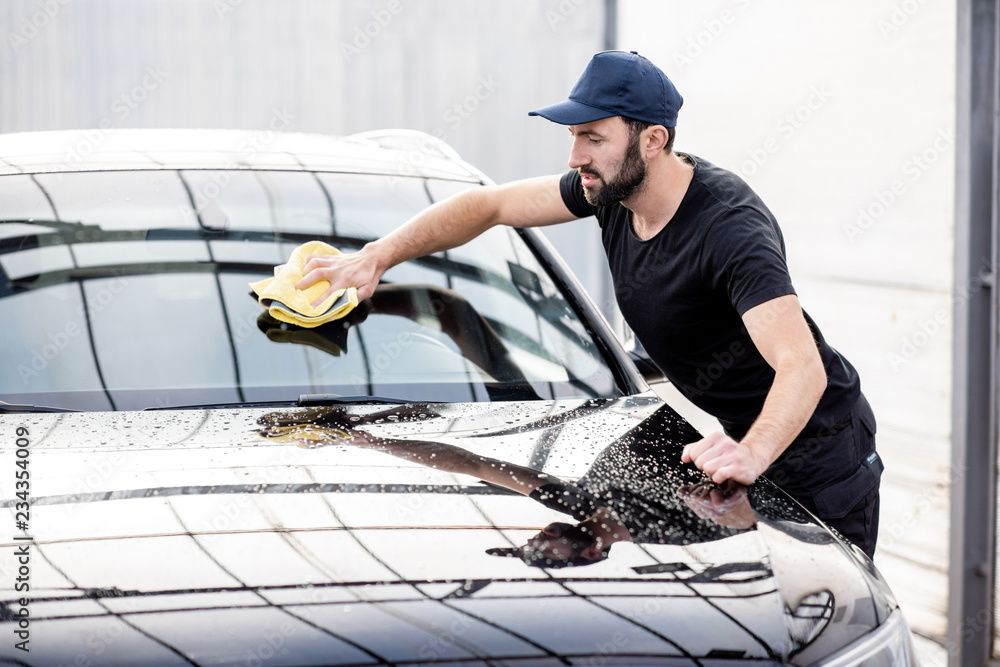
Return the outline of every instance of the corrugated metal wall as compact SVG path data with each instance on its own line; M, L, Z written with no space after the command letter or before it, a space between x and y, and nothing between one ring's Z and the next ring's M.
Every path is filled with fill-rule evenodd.
M406 127L436 134L497 181L564 171L568 147L565 129L528 115L527 110L563 99L593 53L603 48L604 3L599 0L376 0L4 0L0 7L0 132L91 127L216 127L262 129L274 122L291 131L348 134L372 129ZM608 310L608 291L598 234L591 223L580 222L547 231L592 295Z

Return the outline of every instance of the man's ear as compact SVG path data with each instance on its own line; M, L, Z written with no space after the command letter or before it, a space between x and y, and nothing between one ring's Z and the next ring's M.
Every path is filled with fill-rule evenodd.
M665 127L661 125L652 125L643 132L644 138L640 144L641 149L648 160L663 152L669 138L668 132Z
M595 545L592 545L587 547L580 552L580 557L590 560L600 560L606 557L604 553Z

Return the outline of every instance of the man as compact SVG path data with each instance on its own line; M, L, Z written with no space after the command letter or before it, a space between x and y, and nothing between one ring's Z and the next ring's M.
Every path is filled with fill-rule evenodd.
M567 173L467 191L429 207L394 232L350 255L311 258L299 290L325 279L335 288L356 285L360 300L370 296L384 271L401 262L463 244L497 224L523 227L549 225L593 215L598 218L621 312L653 360L688 399L719 419L726 433L714 433L686 447L682 459L692 462L718 484L729 479L748 485L765 472L789 493L872 556L877 535L879 478L883 467L874 448L875 423L854 368L826 343L813 321L802 311L787 271L783 239L775 219L749 186L736 176L694 156L672 151L681 95L661 70L639 54L614 51L595 55L565 101L530 113L567 126L573 139Z

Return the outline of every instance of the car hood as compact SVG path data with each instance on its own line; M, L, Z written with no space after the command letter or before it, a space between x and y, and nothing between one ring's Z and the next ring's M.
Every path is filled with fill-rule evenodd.
M747 489L748 521L733 526L723 513L694 512L678 491L704 481L702 473L680 463L680 448L699 434L654 395L623 399L282 409L254 408L0 416L8 479L16 461L9 443L26 438L31 504L26 528L2 546L26 556L26 588L15 587L20 565L4 558L0 618L6 637L30 610L30 654L3 642L0 657L15 664L359 664L576 664L600 658L603 664L721 664L743 660L805 665L846 645L881 624L894 604L873 567L764 479ZM615 444L659 455L646 484L633 488L638 510L627 524L635 539L615 543L607 560L580 567L542 568L487 553L492 548L517 546L552 521L574 522L551 506L427 461L351 442L352 431L388 441L453 447L477 456L539 469L563 481L583 478ZM4 492L10 525L15 526L16 494Z

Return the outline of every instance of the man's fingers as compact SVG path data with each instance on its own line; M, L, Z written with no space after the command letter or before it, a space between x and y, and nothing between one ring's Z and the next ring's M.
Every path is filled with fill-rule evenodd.
M730 470L730 466L720 467L716 472L709 476L715 484L720 484L730 479L729 474Z
M728 480L737 480L741 477L745 478L745 471L739 465L726 465L718 468L712 476L711 474L712 481L717 484L721 484Z
M374 295L375 288L375 284L370 283L363 286L357 287L358 297L359 302L369 298Z
M684 449L682 453L682 462L693 462L707 450L709 450L716 442L720 434L711 434L708 436L698 441L688 444Z
M719 477L719 471L731 465L732 461L731 457L728 452L722 452L710 450L695 460L695 465L709 476L714 483L718 484L728 479L726 476Z
M696 467L704 471L709 474L725 462L733 452L731 448L725 441L715 440L702 446L692 450L689 457Z
M302 290L307 288L321 280L328 280L333 272L332 267L340 256L338 255L318 255L312 254L306 256L306 261L303 267L303 277L296 285L296 289Z
M356 286L358 302L364 301L373 295L375 288L371 283L363 286ZM322 296L311 304L315 307L317 307L325 300L340 289L331 285Z
M296 285L296 289L301 290L306 289L321 280L325 279L318 268L308 269L308 268L304 270L304 276Z
M324 300L325 300L336 291L332 286L326 290L318 299L311 303L312 307L317 307L321 305Z
M742 449L740 444L720 433L714 433L701 440L686 446L682 454L682 461L692 463L706 474L714 483L719 484L732 480L742 483L752 483L755 475L749 466L748 453Z
M319 256L315 255L307 255L305 263L303 267L303 274L306 275L310 273L313 270L321 266L325 266L325 263L321 262Z
M721 484L727 480L731 480L746 485L752 484L756 479L756 474L746 462L740 461L735 462L720 466L711 476L714 483Z
M324 279L330 283L330 288L311 305L317 306L335 292L352 286L356 288L358 293L358 300L362 301L372 296L379 279L365 264L358 264L357 255L340 254L342 255L309 255L303 269L304 276L296 285L296 289L303 290Z

